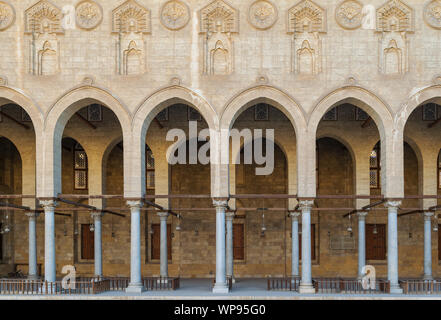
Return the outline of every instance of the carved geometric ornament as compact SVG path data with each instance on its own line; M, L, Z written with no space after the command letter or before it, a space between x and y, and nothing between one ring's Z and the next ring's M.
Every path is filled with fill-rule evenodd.
M390 0L378 9L377 10L377 31L382 32L398 31L399 32L408 32L413 30L413 10L408 6L399 0Z
M62 18L62 14L60 9L48 1L46 0L42 0L37 3L25 11L25 33L38 33L42 34L46 33L50 34L53 33L64 33L61 23Z
M433 0L426 4L425 8L424 9L424 18L427 24L432 27L437 29L441 29L441 1L439 0Z
M346 0L337 6L335 13L336 20L338 24L342 27L346 29L355 29L360 27L362 23L363 15L362 16L363 5L359 1L355 0Z
M237 33L239 30L239 15L238 11L224 1L222 0L215 0L201 10L200 13L201 33L206 33L220 32L224 33Z
M252 26L258 29L264 30L270 28L277 21L278 15L277 9L270 1L264 0L258 0L251 5L249 11L249 20Z
M326 32L326 11L322 8L313 2L309 0L304 0L299 3L288 10L288 33L301 32Z
M76 23L79 27L84 29L89 30L96 28L101 22L103 17L103 14L101 6L95 2L90 0L85 0L78 3L76 7Z
M187 5L181 1L176 0L172 0L165 3L162 8L160 16L162 24L167 28L171 30L177 30L181 29L186 26L190 18L190 13L189 9Z
M117 33L128 33L132 32L139 33L151 33L151 23L150 10L147 9L140 5L134 0L128 0L112 11L112 32Z
M1 31L5 30L11 26L15 19L15 12L12 6L7 3L3 1L0 1L0 31Z

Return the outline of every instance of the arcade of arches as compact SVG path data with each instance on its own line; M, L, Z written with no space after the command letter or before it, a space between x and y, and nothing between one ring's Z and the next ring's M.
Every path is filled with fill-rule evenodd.
M389 280L392 293L400 293L399 280L407 278L428 279L441 278L441 234L438 230L441 189L441 86L439 41L441 29L440 0L370 0L364 9L362 1L170 0L90 0L82 1L23 0L0 2L0 41L0 108L0 276L19 269L33 279L38 277L52 283L61 278L63 266L74 265L78 275L131 277L127 292L143 292L142 277L215 278L214 293L228 293L227 281L232 278L297 277L301 294L314 292L313 277L362 278L366 264L374 266L378 278ZM274 169L269 176L254 175L261 162L231 164L224 159L245 159L247 149L259 141L243 138L235 149L227 136L234 131L263 129L264 145L274 143ZM171 129L179 129L187 144L204 153L205 142L190 139L191 121L196 121L198 132L208 133L210 164L168 164L169 147L176 142L165 139ZM369 10L371 26L364 25L360 18ZM79 13L71 19L63 19L64 12ZM269 136L267 129L274 129L274 137Z

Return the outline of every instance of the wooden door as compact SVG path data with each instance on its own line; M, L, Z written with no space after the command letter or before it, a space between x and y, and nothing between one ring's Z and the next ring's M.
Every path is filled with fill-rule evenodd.
M244 224L233 224L233 259L236 260L244 260Z
M88 224L82 224L81 227L81 258L84 259L94 259L94 231L90 231L90 225Z
M366 243L365 247L366 249L366 260L386 260L386 224L366 224ZM377 233L375 234L373 233L376 226Z

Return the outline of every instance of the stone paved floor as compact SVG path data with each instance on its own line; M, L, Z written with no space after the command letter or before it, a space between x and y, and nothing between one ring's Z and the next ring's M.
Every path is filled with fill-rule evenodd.
M6 295L0 296L0 300L19 300L23 299L42 300L50 299L59 300L81 300L85 299L100 300L171 300L265 300L368 300L412 300L416 299L431 300L441 300L441 295L373 295L361 294L357 295L341 294L325 294L303 295L294 292L274 291L266 291L266 279L239 279L233 286L233 290L228 294L213 294L211 291L211 279L181 279L181 289L174 291L147 291L141 294L130 294L120 291L115 291L94 295L74 295L70 296L66 295L52 296L30 296Z

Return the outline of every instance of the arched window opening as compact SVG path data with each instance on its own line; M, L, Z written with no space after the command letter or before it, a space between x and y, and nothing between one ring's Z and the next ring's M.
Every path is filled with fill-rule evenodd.
M154 190L155 188L155 161L152 150L146 145L145 149L146 169L146 189L149 190Z
M74 188L77 190L88 190L88 167L87 154L79 143L76 143L74 150Z
M380 188L380 176L381 172L380 161L380 143L378 142L375 146L370 155L370 188L372 189L376 189Z

